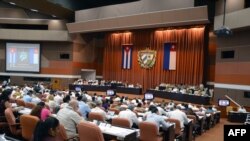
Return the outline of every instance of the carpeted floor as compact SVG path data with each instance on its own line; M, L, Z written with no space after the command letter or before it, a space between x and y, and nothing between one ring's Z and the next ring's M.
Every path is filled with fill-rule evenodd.
M221 118L220 123L216 124L214 127L209 130L205 132L200 136L197 136L195 139L195 141L223 141L224 139L224 127L225 123L227 125L238 125L241 123L231 123L226 120L228 119L222 119Z

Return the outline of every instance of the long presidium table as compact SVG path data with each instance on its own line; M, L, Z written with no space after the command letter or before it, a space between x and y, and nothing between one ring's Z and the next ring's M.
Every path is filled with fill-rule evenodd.
M153 93L154 97L162 98L179 101L186 102L188 102L198 104L209 105L210 103L211 97L200 96L194 95L185 94L168 92L164 91L152 90L147 90L147 93ZM75 90L76 88L80 88L85 91L98 91L105 92L109 89L112 89L111 86L107 86L91 85L76 85L70 84L69 86L69 90ZM117 93L133 94L137 95L141 95L142 93L142 88L133 88L123 87L117 86L115 89Z
M199 96L195 95L183 94L179 93L175 93L163 91L151 90L147 90L147 93L151 93L155 96L153 97L163 98L179 101L193 103L198 104L209 105L210 103L210 101L211 97Z
M124 87L116 86L118 87L108 86L92 85L76 85L70 84L69 86L69 90L75 90L76 88L80 88L85 91L98 91L105 92L110 89L112 89L116 90L117 93L121 93L132 94L141 95L142 93L142 88L132 88Z

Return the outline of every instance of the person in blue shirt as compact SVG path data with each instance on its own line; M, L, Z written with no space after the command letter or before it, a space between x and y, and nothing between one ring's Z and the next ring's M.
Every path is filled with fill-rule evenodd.
M213 111L212 106L209 106L207 110L206 111L207 114L214 113L216 111Z
M89 106L86 102L87 102L87 98L84 94L83 96L78 96L77 100L80 101L78 103L79 107L79 111L84 118L85 119L87 119L88 115L91 110Z
M27 93L23 98L24 102L31 102L32 100L32 96L31 98L32 92L33 91L28 91Z
M162 127L162 129L166 131L166 130L172 125L165 121L165 119L161 116L159 114L159 112L156 106L151 105L149 108L149 111L152 112L148 114L146 118L146 121L156 123L156 124L159 130L160 127Z

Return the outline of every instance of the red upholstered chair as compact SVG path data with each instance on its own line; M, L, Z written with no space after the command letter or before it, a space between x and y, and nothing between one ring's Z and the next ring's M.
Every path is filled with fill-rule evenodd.
M30 102L26 102L25 105L26 108L33 109L36 105L35 104Z
M18 106L22 106L25 107L25 102L21 99L16 99L16 103Z
M3 132L1 131L5 132L6 131L8 127L8 123L5 116L0 116L0 132Z
M96 125L92 123L86 122L83 122L79 123L77 127L80 140L81 141L104 141L104 138L102 133L99 127Z
M9 128L12 134L17 136L21 135L21 131L20 127L19 129L20 125L19 123L16 123L16 119L11 108L7 108L5 111L5 114L7 122L9 126Z
M115 108L110 108L107 110L115 112L116 115L118 115L120 111L121 110L119 110Z
M140 135L140 141L162 141L163 139L163 137L159 136L159 132L156 124L155 124L151 122L141 122L139 123Z
M29 141L32 140L32 136L36 126L39 121L39 118L35 116L29 115L21 115L20 118L20 122L22 129L22 136L24 139Z
M90 112L88 118L90 121L96 120L104 122L105 120L102 114L95 112Z
M112 120L112 124L113 126L117 126L126 128L130 128L130 121L128 119L124 118L113 118Z
M171 118L169 118L165 120L169 122L175 123L175 137L178 138L182 138L183 134L183 133L180 122L179 120Z
M72 137L68 137L66 133L66 131L63 125L61 123L59 126L59 132L56 136L54 140L57 141L74 141L74 139L77 140L79 139L78 135Z

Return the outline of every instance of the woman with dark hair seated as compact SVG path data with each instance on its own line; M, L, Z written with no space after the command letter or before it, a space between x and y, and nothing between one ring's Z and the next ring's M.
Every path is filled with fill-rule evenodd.
M45 107L45 103L43 102L39 102L32 110L30 114L31 115L38 117L40 120L41 118L41 112L44 107Z
M50 111L46 106L44 102L39 102L35 108L33 108L30 114L34 116L37 116L40 120L44 121L45 120L50 116L51 116L51 112Z
M19 115L17 111L20 109L16 108L12 108L12 105L10 101L10 96L12 92L12 89L5 89L2 93L1 95L0 93L0 121L6 121L5 116L5 111L7 108L11 108L15 117L18 118Z
M4 116L5 109L10 108L11 108L10 97L10 96L12 92L12 90L10 89L6 89L8 90L4 90L0 96L0 116Z
M44 122L42 121L38 122L33 134L33 141L52 141L56 140L56 135L58 134L59 128L59 121L58 119L53 117L51 117L47 118Z

